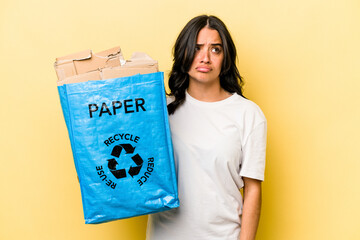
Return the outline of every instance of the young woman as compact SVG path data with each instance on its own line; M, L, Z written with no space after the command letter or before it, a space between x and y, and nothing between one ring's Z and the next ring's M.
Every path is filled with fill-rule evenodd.
M148 222L147 239L152 240L251 240L255 239L260 214L261 198L261 182L264 178L266 138L266 120L260 108L254 103L244 98L242 94L242 81L236 65L236 49L228 30L222 21L214 16L203 15L194 18L185 26L178 37L174 47L174 61L169 80L169 84L171 100L168 107L178 180L180 207L172 210L151 215ZM238 190L243 188L244 198Z

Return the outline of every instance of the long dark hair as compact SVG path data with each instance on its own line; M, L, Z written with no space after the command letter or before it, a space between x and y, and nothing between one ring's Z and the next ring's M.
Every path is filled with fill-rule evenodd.
M243 82L236 65L236 48L230 34L225 25L220 19L214 16L202 15L194 18L189 21L180 33L175 43L173 50L173 64L168 83L170 90L169 96L174 96L175 100L168 105L168 110L169 114L173 114L178 107L185 101L185 92L189 85L189 77L188 73L194 58L198 32L205 27L212 29L217 30L221 38L224 52L224 56L220 76L220 86L225 90L231 93L235 92L243 97L242 88Z

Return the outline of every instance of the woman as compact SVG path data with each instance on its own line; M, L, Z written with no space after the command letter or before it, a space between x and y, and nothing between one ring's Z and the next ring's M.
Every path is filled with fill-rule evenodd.
M235 64L236 56L236 49L227 28L221 20L213 16L202 15L194 18L186 25L179 35L174 47L174 61L169 80L169 87L171 91L172 101L168 106L170 124L174 149L177 173L180 204L179 208L149 216L147 236L148 240L216 240L243 240L254 239L259 221L261 200L261 182L264 178L266 135L266 119L258 106L242 96L242 81ZM238 189L244 188L244 200Z

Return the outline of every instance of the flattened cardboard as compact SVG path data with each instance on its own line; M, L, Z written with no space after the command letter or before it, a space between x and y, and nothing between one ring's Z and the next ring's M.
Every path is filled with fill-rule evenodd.
M60 85L72 83L83 82L93 80L101 80L120 77L124 77L139 74L144 74L158 72L158 63L145 53L139 52L134 52L130 60L124 60L120 47L115 47L95 54L91 50L87 50L57 58L54 65L58 78L57 84Z

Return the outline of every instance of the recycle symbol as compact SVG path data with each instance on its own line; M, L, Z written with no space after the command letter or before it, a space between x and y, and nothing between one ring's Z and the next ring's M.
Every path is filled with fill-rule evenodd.
M126 169L122 168L123 169L116 169L116 165L118 165L118 163L115 158L114 158L106 160L108 161L108 167L110 171L117 179L124 178L127 176ZM114 145L113 151L112 149L111 155L121 160L120 157L122 151L124 150L126 154L130 154L134 153L135 147L134 147L130 144L120 144L115 146ZM130 168L128 172L129 173L131 177L138 175L142 167L143 161L140 155L136 154L131 157L131 158L136 165L137 166L130 166Z

